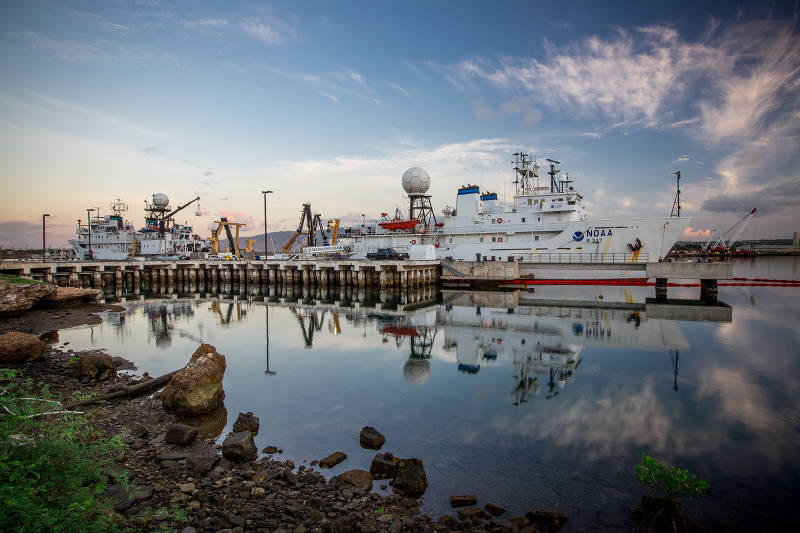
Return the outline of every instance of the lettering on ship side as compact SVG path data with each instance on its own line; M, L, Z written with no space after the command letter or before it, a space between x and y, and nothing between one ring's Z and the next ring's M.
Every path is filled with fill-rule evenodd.
M609 237L613 236L612 228L594 228L590 227L584 232L576 231L571 238L576 242L581 242L586 238L586 243L598 243L602 241L604 237Z

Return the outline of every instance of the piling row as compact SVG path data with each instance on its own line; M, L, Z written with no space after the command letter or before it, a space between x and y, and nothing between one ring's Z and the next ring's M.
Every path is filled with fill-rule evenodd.
M145 290L163 286L180 285L203 286L211 284L230 284L272 286L347 287L384 290L396 288L414 288L437 285L440 277L440 267L437 261L213 261L192 260L184 261L25 263L3 263L1 271L66 286L103 289L120 286L137 287Z

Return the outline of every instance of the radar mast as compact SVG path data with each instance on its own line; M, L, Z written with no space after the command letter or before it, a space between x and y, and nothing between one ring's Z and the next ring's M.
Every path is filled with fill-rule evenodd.
M535 158L531 159L529 155L521 152L513 153L515 159L512 163L515 173L515 178L514 182L517 196L528 195L533 195L538 188L538 174L539 166L536 162Z

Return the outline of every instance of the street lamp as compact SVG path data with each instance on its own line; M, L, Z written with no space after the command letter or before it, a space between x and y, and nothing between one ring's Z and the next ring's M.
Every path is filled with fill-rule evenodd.
M91 217L90 212L96 210L99 214L99 208L87 208L87 221L88 243L88 259L91 260L93 259L93 256L91 244Z
M264 201L264 222L265 226L264 231L264 243L265 249L264 258L266 261L268 254L268 249L267 238L268 240L267 231L267 210L266 205L267 207L266 201L267 195L274 192L271 190L262 190L263 197Z
M46 217L50 216L51 215L46 213L42 215L42 238L43 248L42 246L43 252L43 261L45 262L47 261L46 242L46 232L45 234Z

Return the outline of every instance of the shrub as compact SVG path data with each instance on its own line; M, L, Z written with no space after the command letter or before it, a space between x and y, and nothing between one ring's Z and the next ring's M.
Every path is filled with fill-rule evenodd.
M0 530L29 532L52 531L106 531L112 528L110 504L103 497L107 482L105 468L122 446L120 437L105 438L88 424L85 415L70 413L40 416L43 412L64 410L45 385L34 386L33 381L29 379L21 383L11 382L0 390L0 492ZM0 369L0 379L15 378L14 370Z

